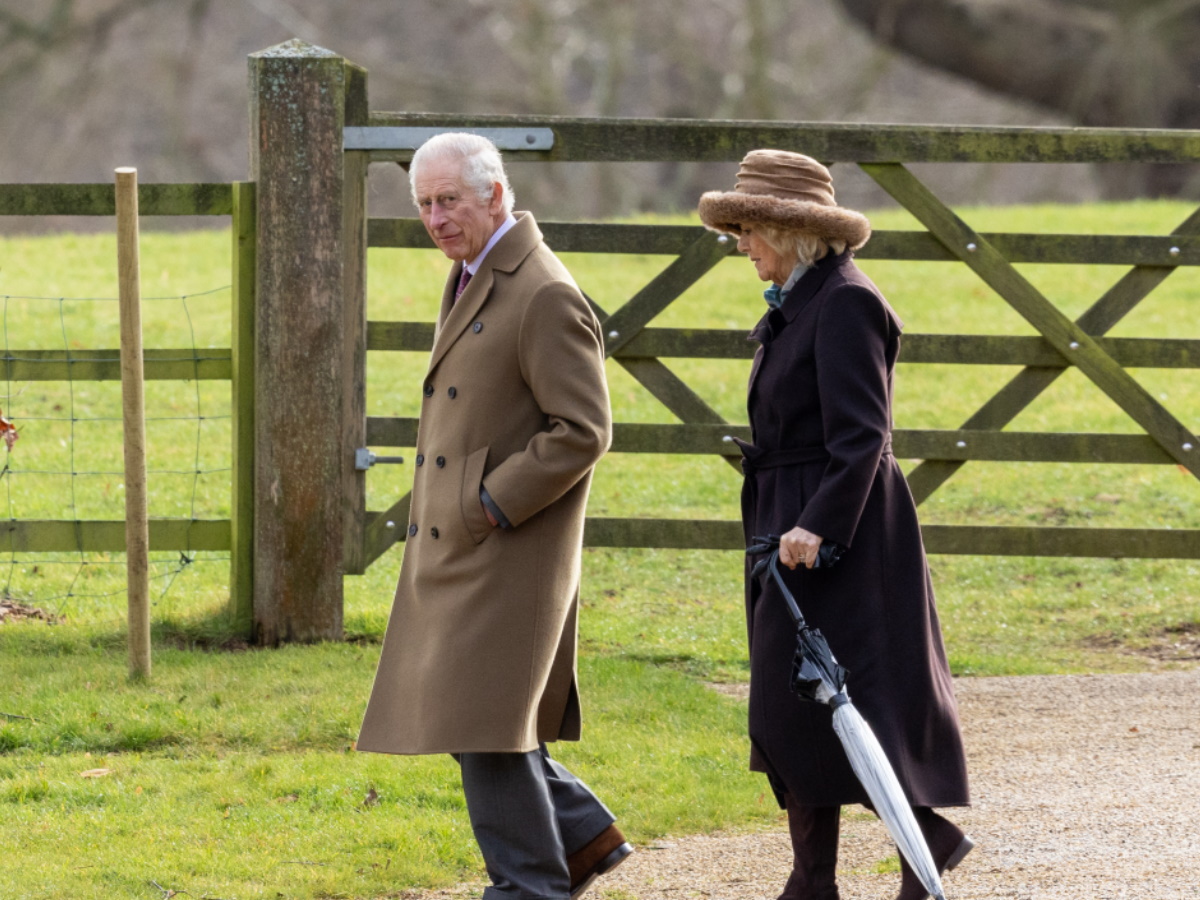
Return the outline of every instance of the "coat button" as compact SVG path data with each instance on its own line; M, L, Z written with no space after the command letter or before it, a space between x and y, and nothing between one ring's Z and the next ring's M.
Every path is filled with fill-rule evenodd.
M437 539L439 536L439 532L436 526L430 529L430 534L433 539Z
M437 467L441 468L445 466L446 461L444 456L438 456L435 460Z
M476 334L480 333L483 329L483 322L476 321L473 325L473 330Z
M434 392L434 386L430 383L426 383L424 387L424 397L432 397Z
M415 524L411 524L408 530L409 536L416 536L419 527Z
M448 389L448 395L450 399L454 399L457 394L456 388L452 386Z
M422 466L424 461L424 455L419 453L416 457L416 466Z

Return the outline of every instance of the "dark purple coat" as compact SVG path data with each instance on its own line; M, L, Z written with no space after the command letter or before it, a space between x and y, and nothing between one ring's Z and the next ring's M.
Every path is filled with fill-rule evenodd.
M781 570L808 623L822 631L839 662L850 670L846 691L880 740L912 805L941 807L969 804L967 775L955 701L914 502L890 447L892 388L902 324L876 287L845 254L820 260L759 323L750 336L761 343L750 375L748 407L754 447L746 453L788 451L802 462L777 465L780 453L756 470L748 465L741 504L746 537L783 533L798 525L848 549L833 568ZM749 720L753 769L766 772L777 795L788 791L804 805L824 806L866 802L866 797L833 730L829 707L800 699L788 689L796 629L777 587L750 579L747 568L747 609L751 664Z

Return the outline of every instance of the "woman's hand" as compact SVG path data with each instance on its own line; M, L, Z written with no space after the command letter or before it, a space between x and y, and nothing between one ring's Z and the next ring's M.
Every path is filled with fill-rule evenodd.
M779 560L783 564L793 571L799 564L811 569L816 562L818 550L823 542L823 538L800 527L796 526L780 538Z

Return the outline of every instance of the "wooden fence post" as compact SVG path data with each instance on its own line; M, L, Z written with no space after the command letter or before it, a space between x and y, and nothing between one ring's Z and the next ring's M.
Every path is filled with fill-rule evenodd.
M344 292L345 349L343 363L343 396L342 451L345 459L353 459L357 448L366 447L366 342L367 320L366 296L367 228L367 174L371 154L364 151L345 152L344 211L345 234L344 253ZM361 574L365 571L364 538L366 519L366 472L352 464L344 467L342 492L343 502L344 574ZM367 75L365 69L347 64L346 126L364 126L368 124Z
M131 677L145 679L151 675L151 650L149 604L149 543L144 396L143 346L140 309L140 270L137 169L119 167L115 172L115 198L118 246L120 346L124 444L125 520L125 544L127 568L129 670Z
M232 186L232 240L231 259L232 293L231 354L232 463L230 597L229 612L234 629L248 637L252 636L254 619L253 592L254 503L254 348L256 253L255 185L237 181Z
M254 636L261 645L342 638L344 550L342 489L344 468L352 462L343 458L345 322L343 125L345 120L347 65L343 57L296 39L249 56L251 170L257 193L257 244L255 381Z

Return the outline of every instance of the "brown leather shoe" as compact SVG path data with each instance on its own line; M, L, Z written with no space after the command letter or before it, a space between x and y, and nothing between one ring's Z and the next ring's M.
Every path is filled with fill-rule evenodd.
M626 841L623 835L614 825L610 825L581 849L569 855L567 860L571 886L569 895L573 900L585 893L597 877L610 871L622 862L632 853L634 848Z

